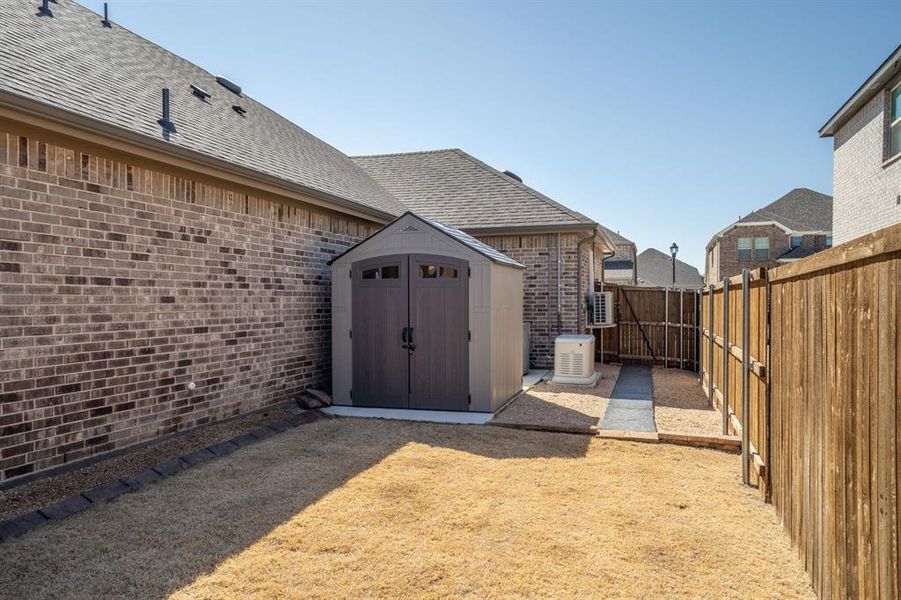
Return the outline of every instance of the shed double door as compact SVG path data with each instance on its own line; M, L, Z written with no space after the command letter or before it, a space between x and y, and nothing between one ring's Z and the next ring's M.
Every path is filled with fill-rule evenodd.
M352 314L353 376L352 399L354 406L447 410L461 411L469 409L468 378L468 263L464 260L441 256L407 254L380 257L357 262L352 265Z

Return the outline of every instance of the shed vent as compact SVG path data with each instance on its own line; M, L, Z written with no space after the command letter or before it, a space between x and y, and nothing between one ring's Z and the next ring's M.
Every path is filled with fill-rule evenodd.
M216 76L216 81L225 88L241 97L242 93L241 87L225 78L220 76Z

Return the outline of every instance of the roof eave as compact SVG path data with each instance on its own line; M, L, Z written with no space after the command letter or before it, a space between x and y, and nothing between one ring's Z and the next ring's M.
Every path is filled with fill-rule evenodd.
M314 188L291 182L186 148L114 125L4 90L0 90L0 116L4 116L3 108L74 128L84 134L147 149L165 156L198 164L220 171L303 195L324 202L327 208L338 209L351 209L349 213L382 222L394 219L395 215ZM40 127L42 123L28 123ZM5 115L15 120L16 115Z
M889 56L867 79L854 93L833 115L819 130L819 137L832 137L838 130L842 126L889 81L901 71L901 44Z

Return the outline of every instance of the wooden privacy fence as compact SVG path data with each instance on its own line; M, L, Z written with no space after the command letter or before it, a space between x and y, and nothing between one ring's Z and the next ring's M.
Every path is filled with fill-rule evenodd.
M639 363L682 368L696 371L698 367L697 355L698 339L698 312L700 305L700 295L694 290L682 290L657 287L625 286L605 283L604 291L613 292L615 327L597 330L598 342L595 349L599 353L603 351L604 362Z
M901 225L896 225L795 263L734 278L706 289L703 294L702 382L714 402L726 408L728 430L744 436L743 469L772 504L803 559L814 589L823 598L901 598L901 488L901 321Z

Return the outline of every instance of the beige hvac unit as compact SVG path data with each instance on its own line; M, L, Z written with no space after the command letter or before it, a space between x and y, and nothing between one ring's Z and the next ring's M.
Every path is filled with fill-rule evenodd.
M595 341L594 335L567 334L555 337L555 354L553 383L560 383L584 385L593 386L597 381L599 374L594 367Z

